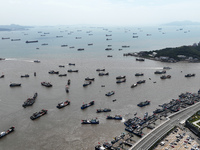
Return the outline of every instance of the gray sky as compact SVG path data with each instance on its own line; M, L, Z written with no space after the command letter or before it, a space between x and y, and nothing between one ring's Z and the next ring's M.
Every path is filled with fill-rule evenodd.
M13 24L28 25L66 25L81 24L104 25L157 25L174 21L181 21L188 20L196 22L200 22L200 0L0 0L0 24L3 25Z

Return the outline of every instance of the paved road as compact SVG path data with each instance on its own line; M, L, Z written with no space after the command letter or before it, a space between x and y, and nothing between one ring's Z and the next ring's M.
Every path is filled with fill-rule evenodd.
M176 113L175 113L168 117L168 119L166 121L156 128L151 132L145 136L132 147L131 146L130 150L147 150L159 139L164 135L171 129L176 125L178 125L180 121L186 119L192 115L197 111L200 109L200 103L196 103L196 104L189 107Z

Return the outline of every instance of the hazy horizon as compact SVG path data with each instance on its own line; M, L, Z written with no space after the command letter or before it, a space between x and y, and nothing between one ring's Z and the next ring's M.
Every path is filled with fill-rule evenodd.
M113 25L119 26L142 25L146 26L153 25L158 25L176 21L182 21L189 20L195 22L200 22L199 16L200 12L198 5L200 2L199 0L167 0L169 1L163 0L83 0L75 0L71 1L67 0L45 0L41 1L37 0L31 0L27 1L23 0L0 0L1 4L1 24L5 25L8 24L16 24L25 25L42 26L51 25L49 26L62 25L75 25L79 24L104 25L112 26Z

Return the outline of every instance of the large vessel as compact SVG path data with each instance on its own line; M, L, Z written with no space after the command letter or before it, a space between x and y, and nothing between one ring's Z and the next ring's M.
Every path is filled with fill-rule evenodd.
M28 106L32 106L35 102L35 98L36 100L38 93L37 95L37 91L32 98L28 98L24 103L22 106L22 107L26 108Z
M46 114L48 110L42 109L41 111L33 113L33 115L29 118L32 120L34 120Z

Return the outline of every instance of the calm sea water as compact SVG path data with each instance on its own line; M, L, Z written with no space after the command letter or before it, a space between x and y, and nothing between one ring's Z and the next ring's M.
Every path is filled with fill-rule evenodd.
M0 70L6 77L0 79L0 119L1 117L0 131L7 130L11 125L16 127L15 132L5 137L0 140L0 149L7 150L15 149L26 150L45 150L49 149L66 150L93 150L95 145L112 139L125 131L123 122L129 118L133 117L136 112L142 118L145 112L151 113L161 104L169 101L174 98L178 98L179 94L186 91L193 92L197 92L199 88L200 74L200 63L175 63L171 64L148 60L141 62L135 61L135 57L124 57L122 53L159 49L167 47L174 47L184 45L189 45L199 42L200 28L196 27L162 27L162 31L157 29L161 27L83 27L62 26L58 27L37 27L22 31L0 32L0 37L11 37L7 40L0 40L0 57L7 59L4 61L0 61ZM161 80L159 75L155 75L154 71L161 69L165 66L173 68L166 73L173 77L167 80ZM33 96L35 92L38 92L38 97L34 105L25 109L21 106L26 99ZM35 112L44 109L48 109L48 114L34 121L30 120L30 116ZM81 125L81 119L91 119L97 117L100 121L100 125ZM114 115L118 114L123 116L123 121L106 120L107 114ZM60 110L55 107L58 103L67 99L71 101L70 105ZM83 88L84 77L94 77L95 81L87 87ZM109 76L99 77L96 68L104 68L109 72ZM48 74L51 69L63 73L67 73L67 77L60 77ZM140 102L148 99L152 104L144 108L138 108L136 105ZM116 76L126 75L127 81L121 84L116 84ZM94 99L95 105L83 110L79 109L83 103L88 103ZM99 108L111 108L112 112L97 114L95 110ZM40 86L42 81L52 82L53 88L47 88ZM130 86L138 81L145 79L146 83L131 89ZM70 91L67 95L65 91L65 86L69 78L71 80ZM8 87L11 82L23 83L21 87L12 88ZM188 73L196 73L195 78L185 78L184 75ZM104 95L111 90L115 91L115 95L108 97ZM78 69L79 73L68 73L67 69ZM38 43L25 44L26 40L38 40ZM143 77L134 77L137 72L145 73ZM30 78L19 78L25 74L29 74ZM133 33L137 33L138 38L132 38ZM105 51L105 48L112 48L112 51ZM36 59L41 61L41 63L33 63ZM77 51L78 48L84 48L84 51ZM75 66L69 66L68 63L75 63ZM65 68L59 68L58 65L65 65ZM19 41L11 41L11 39L22 39ZM130 46L130 48L122 48L123 45ZM32 73L37 72L36 78ZM61 47L61 45L69 45L66 47ZM110 58L106 55L114 55ZM151 37L146 35L151 33ZM76 39L76 37L81 37L81 39ZM105 88L100 86L105 84ZM134 140L139 140L136 136ZM42 46L44 43L49 45ZM146 133L151 130L145 130ZM116 98L115 102L111 101ZM58 38L55 36L63 36ZM108 38L113 40L105 40ZM87 46L92 43L93 45Z

